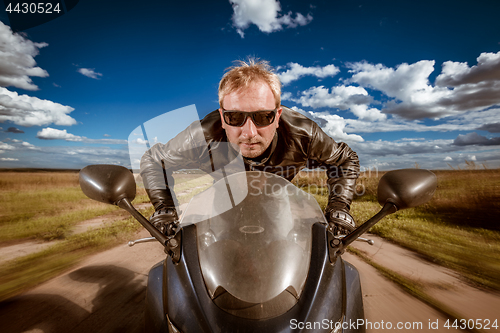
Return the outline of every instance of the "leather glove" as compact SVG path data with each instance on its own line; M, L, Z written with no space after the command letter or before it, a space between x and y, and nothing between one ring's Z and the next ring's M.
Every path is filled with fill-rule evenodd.
M150 218L150 221L159 231L168 236L170 236L175 234L176 223L178 219L177 213L175 207L166 207L158 209L154 212Z
M329 205L325 210L325 216L328 223L330 229L335 236L340 235L347 235L353 231L357 227L353 218L349 213L348 207L336 205Z

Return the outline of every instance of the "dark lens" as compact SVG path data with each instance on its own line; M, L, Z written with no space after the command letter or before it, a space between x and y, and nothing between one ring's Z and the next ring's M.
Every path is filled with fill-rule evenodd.
M275 117L275 111L260 111L254 113L252 118L256 126L262 127L270 125L274 121Z
M226 123L231 126L242 126L246 118L245 114L243 112L231 111L229 112L224 112L224 118Z

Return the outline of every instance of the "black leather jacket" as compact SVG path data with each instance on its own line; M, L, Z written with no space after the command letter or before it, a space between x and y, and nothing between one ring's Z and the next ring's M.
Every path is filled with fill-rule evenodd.
M344 143L336 143L333 139L323 132L315 122L295 111L283 106L280 122L275 136L270 146L258 161L244 158L245 170L260 170L277 174L291 181L301 169L321 167L326 169L330 191L328 207L348 212L353 196L355 184L359 174L359 162L357 154ZM227 141L218 110L214 110L201 120L201 126L196 121L166 144L156 144L144 154L141 160L141 174L148 194L156 210L165 207L171 207L175 205L174 199L165 182L166 177L171 187L173 183L172 172L181 169L200 169L208 173L212 173L228 163L228 155L232 155L228 148Z

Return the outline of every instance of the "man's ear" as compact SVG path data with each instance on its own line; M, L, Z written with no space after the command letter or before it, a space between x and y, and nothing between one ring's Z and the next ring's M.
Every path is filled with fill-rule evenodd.
M276 118L275 120L276 124L276 128L280 127L279 126L279 123L280 117L282 113L282 109L281 107L277 109Z
M223 117L222 108L219 108L219 112L221 120L223 130L224 129L226 129L225 125L226 125L224 120Z

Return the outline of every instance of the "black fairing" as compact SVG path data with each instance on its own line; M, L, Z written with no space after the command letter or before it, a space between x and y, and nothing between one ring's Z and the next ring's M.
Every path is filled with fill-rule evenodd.
M146 293L145 320L145 332L168 332L166 318L164 314L164 302L162 296L164 271L164 262L160 262L152 267L148 275L148 281Z
M355 267L348 262L344 262L347 301L346 304L346 322L349 324L358 320L356 319L364 319L364 311L362 299L362 292L360 280L359 273ZM352 329L353 326L345 324L345 328L344 333L353 332L358 332L365 333L365 326L363 325Z
M317 223L313 225L311 262L308 276L305 286L298 303L287 312L277 317L261 320L253 320L234 316L219 308L211 299L206 289L199 265L196 237L196 225L185 226L182 230L182 253L180 262L175 264L169 259L165 260L163 273L165 277L164 286L165 312L177 329L184 333L203 332L300 332L300 329L292 329L292 323L309 322L324 323L325 318L333 324L342 318L346 320L364 318L358 273L353 266L344 264L340 256L335 265L331 265L328 256L326 229L323 224ZM148 308L155 307L162 307L163 303L160 289L162 284L158 279L159 268L155 266L151 271L148 285ZM166 331L165 314L158 318L160 309L147 309L146 320L152 320L153 325L147 326L153 331ZM316 330L318 332L330 332L332 328ZM346 299L345 286L351 295Z

